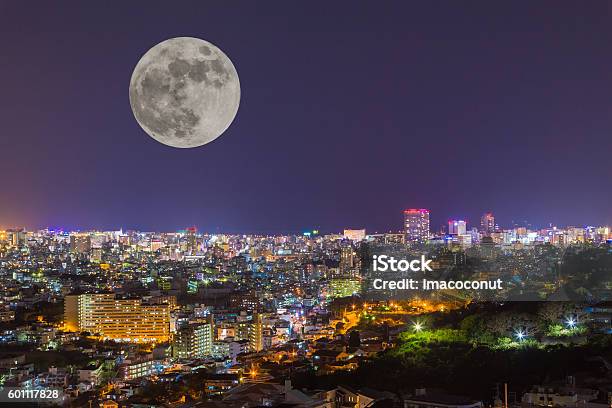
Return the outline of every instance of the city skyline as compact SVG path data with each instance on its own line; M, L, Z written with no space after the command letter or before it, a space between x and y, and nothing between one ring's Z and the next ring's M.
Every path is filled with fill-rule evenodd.
M0 225L0 232L23 230L28 231L38 231L47 230L57 232L68 232L72 233L89 232L132 231L142 233L154 233L169 234L183 232L191 230L200 234L211 235L217 234L224 235L271 236L309 235L315 231L314 235L339 234L348 231L364 231L370 234L401 233L406 235L408 241L422 241L433 235L459 235L471 232L475 230L485 235L495 232L507 231L524 228L532 231L574 228L584 229L595 228L606 228L611 226L606 224L562 224L536 225L516 223L512 225L500 224L494 212L486 210L477 221L471 221L464 217L446 218L446 221L436 225L430 222L431 211L423 208L410 208L402 210L403 218L396 229L391 229L384 231L371 230L364 225L353 225L345 226L337 230L326 229L318 226L313 226L299 230L270 233L264 233L249 231L238 231L220 230L214 231L203 229L196 225L188 225L180 226L174 229L164 230L143 229L118 227L106 228L67 228L56 226L45 226L33 228L29 228L22 226L6 226ZM419 219L425 214L427 219L422 223ZM409 221L411 217L417 216L413 221ZM416 223L416 225L409 225L409 222ZM412 233L408 230L416 228Z
M343 236L256 237L250 236L202 236L192 228L178 234L99 232L66 234L48 231L0 233L0 327L0 343L7 357L2 360L3 390L16 394L29 387L56 390L56 398L65 405L119 408L178 401L189 407L216 407L237 399L236 395L247 390L237 407L253 396L252 387L264 386L278 408L290 401L292 384L300 391L300 408L332 408L349 405L334 403L363 371L380 370L384 380L361 392L360 400L376 391L397 391L387 373L395 366L400 390L437 386L451 365L467 375L450 377L439 392L469 396L477 400L471 408L480 408L497 399L494 384L506 382L527 401L538 401L538 393L530 391L541 377L552 384L570 373L584 373L579 359L601 354L602 341L609 342L610 330L610 228L530 233L521 228L513 232L488 231L493 221L482 223L488 239L473 243L468 235L435 240L434 245L404 245L396 233L366 237L364 230L345 231ZM500 359L529 356L529 363L519 371L500 371ZM429 213L425 208L403 212L419 232ZM424 274L420 290L421 278L393 280L409 259L412 273ZM397 395L393 407L404 407L410 394L385 393L381 399ZM558 375L550 376L550 365L559 360L559 351L567 355ZM382 266L397 261L399 272L376 270L370 259ZM581 380L581 390L589 386L592 402L601 379L597 383ZM416 366L425 352L441 358ZM322 392L315 380L331 381L332 390ZM484 371L487 378L456 383ZM387 357L410 357L396 366ZM470 361L492 361L484 370ZM583 264L593 271L586 276L577 272ZM457 351L457 359L449 359L448 346ZM535 374L521 382L526 369ZM419 369L416 378L409 375L414 366ZM409 344L418 341L416 350Z

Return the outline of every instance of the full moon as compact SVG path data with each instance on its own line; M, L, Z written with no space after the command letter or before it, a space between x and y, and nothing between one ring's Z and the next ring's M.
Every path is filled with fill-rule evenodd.
M166 40L152 47L138 62L131 77L129 93L130 103L135 118L145 132L160 143L177 148L190 148L204 145L216 139L229 127L237 112L240 100L240 86L237 72L231 61L218 47L204 40L190 37L179 37Z

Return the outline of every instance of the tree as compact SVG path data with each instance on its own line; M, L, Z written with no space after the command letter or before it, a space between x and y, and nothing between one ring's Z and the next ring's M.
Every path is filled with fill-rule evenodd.
M491 343L495 341L494 335L490 332L482 314L475 314L467 317L461 321L460 325L460 329L465 332L468 338L472 341L484 343Z
M550 324L558 323L561 318L565 312L567 304L563 302L545 302L538 311L538 315L545 323Z
M355 330L354 330L350 332L348 342L349 347L357 348L360 347L360 335L359 331Z

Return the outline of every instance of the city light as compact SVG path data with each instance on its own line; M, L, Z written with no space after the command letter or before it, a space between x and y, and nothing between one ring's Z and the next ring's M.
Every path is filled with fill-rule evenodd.
M380 336L385 334L385 324L401 326L417 340L433 344L466 334L442 328L422 316L431 313L452 311L469 303L423 299L377 301L355 296L353 285L341 298L352 297L346 305L342 299L336 306L344 305L342 314L329 313L335 306L317 299L317 290L327 293L330 288L343 288L344 282L360 282L357 264L341 263L351 274L304 281L302 275L274 274L266 269L267 263L276 261L254 257L243 258L249 268L257 271L258 280L243 280L236 276L234 266L226 263L237 256L248 245L256 251L278 253L286 250L287 242L266 237L218 236L216 242L211 245L209 236L197 233L180 237L173 234L150 233L78 232L60 236L44 231L17 231L0 243L1 258L11 270L5 275L27 285L29 278L48 285L50 297L63 303L62 326L69 335L65 338L37 338L31 348L39 347L60 351L74 347L73 342L85 339L89 342L111 341L138 344L137 358L133 361L120 352L116 353L117 380L144 378L155 374L155 383L167 381L159 374L172 375L183 361L219 358L237 362L214 373L236 375L236 379L227 380L232 387L243 381L255 383L273 379L272 371L252 363L241 362L239 356L265 351L269 354L257 362L283 365L303 360L313 365L321 373L356 369L359 363L351 361L346 368L327 363L326 348L320 348L319 340L349 334L363 325ZM37 268L29 275L20 272L33 261L50 257L49 247L58 248L58 253L79 261L61 268L71 275L82 269L102 281L81 294L71 280L58 281L52 269ZM177 279L185 292L197 293L208 283L228 288L238 280L246 287L226 294L231 309L215 312L215 306L197 303L180 306L175 295ZM510 334L497 337L486 347L544 348L546 343L530 329L540 322L535 319L511 326ZM577 314L565 314L558 317L556 324L548 324L542 336L571 337L579 331L588 334L588 328L582 327ZM281 299L275 311L259 314L254 310L262 307L261 300L248 294L260 284L260 279L266 282L265 296ZM52 324L43 310L28 313L31 325L52 334ZM389 347L402 353L418 352L419 347L410 344L410 337L399 336ZM28 328L0 334L0 344L17 342L28 335ZM319 237L329 259L337 257L336 237ZM155 345L170 344L171 353L162 364L152 357ZM165 268L166 264L182 265L186 259L193 268L184 278ZM146 288L146 294L129 290L116 291L126 279ZM16 321L16 312L5 306L0 316L9 322ZM311 241L307 240L290 249L297 252L310 248ZM206 390L212 392L225 379L214 379ZM155 253L150 253L151 241L161 246ZM318 318L322 313L334 316L329 322ZM150 264L150 257L158 260L163 267ZM97 293L96 286L106 288L108 292ZM59 292L62 283L67 286L66 294ZM304 345L304 352L298 352L297 344ZM115 257L119 253L131 262ZM100 260L110 267L100 268ZM112 244L100 248L100 242ZM19 263L25 253L31 255Z
M173 9L130 2L120 7L29 6L16 1L0 12L2 69L2 185L0 203L0 406L131 407L206 407L607 408L612 408L612 231L610 175L610 78L612 24L607 24L602 2L573 2L572 7L484 2L475 6L396 3L381 8L373 2L354 7L347 0L319 8L305 2L297 9L270 4L239 9L201 3ZM223 141L204 146L226 131Z

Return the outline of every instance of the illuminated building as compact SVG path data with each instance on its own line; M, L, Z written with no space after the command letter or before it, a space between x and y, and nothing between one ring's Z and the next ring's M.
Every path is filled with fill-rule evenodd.
M83 295L66 295L64 309L64 323L66 328L86 332L104 339L131 342L163 342L169 340L170 324L170 308L168 304L143 305L141 299L116 299L114 294L81 294Z
M404 231L406 242L425 242L429 239L430 219L430 214L428 209L408 209L404 211Z
M257 352L263 350L263 326L262 317L260 313L253 315L253 321L251 325L251 329L249 333L249 345L251 350Z
M0 310L0 322L7 322L14 321L15 319L15 312L11 310L5 309L4 310Z
M89 252L91 245L91 237L87 234L71 234L70 237L70 251L79 254L83 254Z
M489 235L494 232L495 232L495 219L493 213L489 212L487 212L482 215L481 220L480 230L483 234L488 236Z
M215 326L216 338L219 340L224 340L229 337L233 338L234 337L236 336L236 332L235 328L231 325L225 324L220 324L222 325L217 325Z
M90 244L92 248L99 248L103 247L106 242L108 241L108 237L106 234L100 233L96 233L92 234L88 234L90 237Z
M585 230L581 228L569 227L567 228L568 240L573 243L579 242L582 243L586 242L585 241Z
M347 239L354 241L361 241L365 239L366 235L366 230L364 229L359 229L357 230L344 230L343 233L344 238Z
M250 321L242 322L237 323L236 338L248 341L248 350L252 352L260 352L263 348L263 327L261 314L255 313Z
M356 255L352 247L346 246L341 249L339 266L340 274L343 276L349 275L355 266L355 257Z
M330 280L330 297L335 298L339 298L352 296L361 292L361 283L358 279L350 278L337 278Z
M159 368L160 364L159 361L148 358L144 358L133 361L128 361L118 366L118 377L127 380L133 380L139 378L148 376L159 373L160 369Z
M186 229L185 234L185 243L187 252L194 254L197 251L198 247L197 228L195 227L190 227Z
M25 244L26 240L26 233L24 230L20 229L18 230L8 230L4 232L4 234L6 238L12 246L17 247L21 246L21 245Z
M164 247L164 243L162 241L158 240L151 240L150 245L150 250L151 252L155 252L163 248Z
M131 245L131 237L128 235L120 235L118 238L118 242L122 245L127 246Z
M93 247L91 250L90 257L90 261L100 263L102 260L103 251L102 248L98 247Z
M167 276L162 276L157 279L157 284L159 289L164 290L170 290L172 287L172 278Z
M173 352L174 357L183 358L204 358L212 355L212 340L213 336L212 323L206 323L190 324L179 329L174 337Z
M214 341L212 345L212 356L217 359L222 359L228 357L230 354L230 341L222 340L224 341Z
M459 234L461 235L457 235L457 240L460 245L464 247L468 247L471 246L473 238L471 234Z
M448 231L449 235L465 235L467 230L466 225L466 221L462 220L449 220L448 223Z

